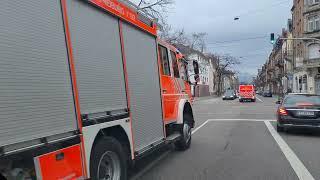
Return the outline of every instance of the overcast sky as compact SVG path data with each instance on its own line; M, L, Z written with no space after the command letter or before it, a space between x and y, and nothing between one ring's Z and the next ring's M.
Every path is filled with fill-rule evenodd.
M186 33L199 32L206 32L208 35L206 39L208 46L207 51L223 54L229 54L236 57L243 57L240 59L242 64L236 69L242 73L249 73L253 75L257 73L257 69L265 62L272 48L272 46L269 41L269 36L271 32L278 34L280 34L282 29L287 27L287 21L291 16L292 0L199 0L195 1L187 0L175 0L175 4L169 9L168 16L169 23L176 29L185 29ZM227 43L216 43L219 42L225 42L250 38L258 38L249 40ZM240 19L238 22L233 20L238 15Z

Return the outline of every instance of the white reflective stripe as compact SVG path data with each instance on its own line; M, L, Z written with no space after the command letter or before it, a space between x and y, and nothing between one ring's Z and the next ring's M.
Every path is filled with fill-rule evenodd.
M41 167L39 161L39 157L35 157L34 159L34 163L36 174L37 179L42 179L42 174Z

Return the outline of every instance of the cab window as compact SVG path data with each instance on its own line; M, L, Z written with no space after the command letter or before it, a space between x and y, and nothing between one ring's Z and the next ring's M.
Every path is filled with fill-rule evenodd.
M167 75L169 76L171 75L170 70L169 58L167 48L163 47L164 46L159 45L159 53L161 64L162 71L163 75Z
M175 79L176 78L180 78L179 69L177 59L176 57L176 53L172 51L170 51L171 55L172 62L174 74Z
M184 61L186 60L182 60L181 62L180 71L180 75L181 79L184 79L182 80L188 81L188 75L187 66L188 64Z

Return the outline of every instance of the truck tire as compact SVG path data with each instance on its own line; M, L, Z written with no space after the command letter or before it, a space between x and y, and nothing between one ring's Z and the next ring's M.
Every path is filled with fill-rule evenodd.
M191 144L192 136L191 123L193 119L192 120L192 115L188 114L184 114L184 122L180 129L180 132L182 136L176 143L175 141L175 146L177 150L181 151L185 151L185 150L189 149L189 148Z
M124 149L120 143L120 142L115 139L116 138L108 137L103 137L95 144L91 153L90 166L90 171L91 179L94 180L106 179L115 180L127 180L127 166L126 155Z

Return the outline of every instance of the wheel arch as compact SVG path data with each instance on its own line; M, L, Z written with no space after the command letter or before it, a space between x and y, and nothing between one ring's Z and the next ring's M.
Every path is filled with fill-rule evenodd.
M90 166L91 162L90 161L93 147L101 138L105 136L109 136L114 138L118 140L122 145L123 147L127 148L129 156L128 159L129 161L133 159L134 158L133 153L133 142L131 128L130 123L128 123L127 119L123 119L125 120L120 120L112 122L104 123L86 127L83 128L83 137L85 146L85 150L86 166L88 174L88 177L90 177Z
M194 119L194 115L191 103L186 99L181 99L183 100L180 100L179 104L178 113L177 124L183 124L184 122L184 117L183 117L185 113L189 113L192 117L193 121L192 120L191 124L193 128L195 123Z

